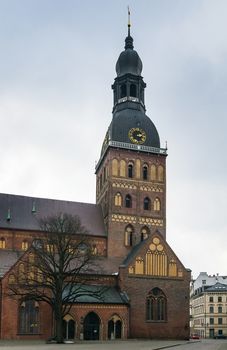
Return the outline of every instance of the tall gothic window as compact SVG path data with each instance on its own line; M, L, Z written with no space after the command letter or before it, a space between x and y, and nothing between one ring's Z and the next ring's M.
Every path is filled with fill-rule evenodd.
M149 198L150 197L146 197L144 198L144 202L143 206L144 210L150 210L151 206L151 202Z
M19 333L22 334L35 334L39 333L39 307L38 303L32 300L28 300L22 302L19 307Z
M159 199L160 198L155 198L154 203L154 211L160 211L161 209L161 203Z
M125 197L125 207L127 208L131 208L132 206L132 199L130 195L128 193Z
M134 165L130 164L128 166L128 176L129 178L133 178L133 166Z
M161 289L157 288L153 288L149 293L146 300L146 317L147 321L155 321L153 322L166 321L167 319L167 300L165 295Z
M119 192L115 195L114 199L114 202L115 206L121 206L122 204L122 197L120 193Z
M148 178L148 169L147 165L144 165L143 168L143 180L147 180Z
M125 231L125 246L132 246L133 244L133 227L131 225L127 225L129 226L126 226Z

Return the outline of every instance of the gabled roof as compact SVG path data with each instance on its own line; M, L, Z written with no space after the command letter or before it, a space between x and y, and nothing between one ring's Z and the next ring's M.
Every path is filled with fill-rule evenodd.
M27 230L40 230L39 219L58 214L65 213L79 216L81 220L82 225L88 230L90 235L106 236L102 214L101 206L94 204L59 200L42 198L31 197L7 194L0 194L0 228Z

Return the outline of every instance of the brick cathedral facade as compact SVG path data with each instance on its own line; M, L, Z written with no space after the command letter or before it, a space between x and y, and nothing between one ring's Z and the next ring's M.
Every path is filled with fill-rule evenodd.
M0 194L0 281L1 285L0 332L0 339L46 339L52 336L53 324L53 316L49 307L41 302L15 300L8 297L6 291L13 278L13 274L23 269L21 259L25 254L29 254L29 248L35 235L39 232L38 219L56 213L77 214L88 231L88 238L101 267L101 272L94 276L99 285L108 286L108 291L102 301L87 297L80 300L72 306L70 313L64 319L65 339L97 340L137 338L160 338L187 339L189 335L189 294L190 270L186 269L166 241L166 162L167 150L160 147L159 134L154 124L146 114L144 90L146 86L141 75L143 63L134 48L129 26L124 49L117 60L116 69L117 76L112 86L114 98L113 117L105 136L99 161L96 167L96 204L72 202L5 194Z

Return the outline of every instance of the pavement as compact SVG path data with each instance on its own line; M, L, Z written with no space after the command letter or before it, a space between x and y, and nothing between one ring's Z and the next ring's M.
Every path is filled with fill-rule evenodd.
M32 350L75 350L137 350L153 350L170 349L178 346L196 342L191 340L190 341L176 340L142 340L132 339L134 340L110 341L87 341L71 343L65 344L47 344L43 341L38 341L22 340L24 341L16 340L11 341L9 340L0 340L0 348L4 348L16 350L23 350L27 349Z

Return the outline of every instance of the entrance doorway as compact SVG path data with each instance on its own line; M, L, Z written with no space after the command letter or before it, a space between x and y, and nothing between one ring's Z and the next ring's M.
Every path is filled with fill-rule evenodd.
M71 316L67 314L63 320L63 335L65 340L71 340L75 338L75 322Z
M116 314L115 317L114 315L110 321L109 319L108 326L108 339L121 339L122 335L122 323L120 319Z
M100 320L97 314L93 312L91 312L85 317L84 322L84 339L87 340L99 340L100 324Z

